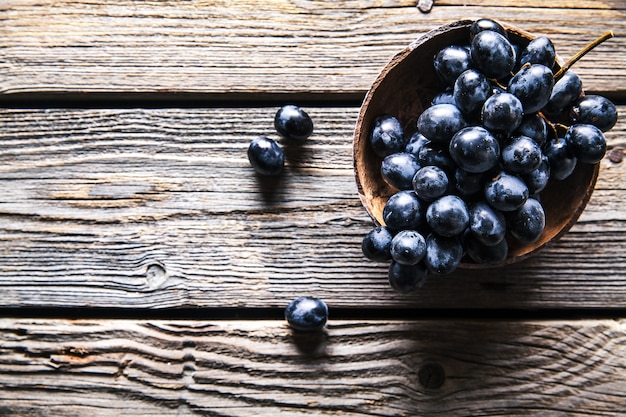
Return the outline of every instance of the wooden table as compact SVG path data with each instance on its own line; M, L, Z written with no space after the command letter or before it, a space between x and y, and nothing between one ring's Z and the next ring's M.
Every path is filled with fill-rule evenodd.
M539 1L532 0L436 1L431 13L421 13L413 0L290 1L96 1L3 0L0 11L0 416L159 416L182 415L239 416L276 415L479 416L625 416L626 407L626 162L622 162L626 133L624 117L607 136L609 149L593 197L576 226L560 240L532 259L504 268L464 271L432 279L415 295L399 295L388 288L386 265L367 261L360 251L361 238L373 226L357 196L351 157L353 131L362 97L384 64L398 51L429 30L459 18L491 17L552 38L561 57L567 57L610 28L617 35L575 65L587 91L608 95L626 115L626 3L622 0ZM288 101L302 105L314 119L315 133L304 146L288 148L286 174L272 182L255 177L246 158L247 145L257 134L278 138L272 126L276 109ZM331 319L322 335L292 333L282 317L287 302L299 295L317 296L329 303Z

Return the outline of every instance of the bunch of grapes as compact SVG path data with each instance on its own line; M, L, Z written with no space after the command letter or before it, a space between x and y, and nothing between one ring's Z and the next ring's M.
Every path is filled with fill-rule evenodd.
M510 243L525 245L537 241L544 231L546 220L540 194L550 181L561 181L570 176L578 164L598 164L606 152L605 132L614 126L617 120L616 106L603 96L584 94L581 79L568 67L597 44L611 36L610 32L567 62L559 71L554 72L556 55L554 45L547 37L538 37L523 46L510 41L506 31L498 22L488 19L480 19L471 24L468 44L446 46L433 57L434 69L445 87L418 118L416 132L408 138L395 115L383 114L376 118L369 138L374 152L382 158L381 173L384 180L397 191L387 201L383 211L384 226L375 227L362 240L362 249L365 256L374 261L390 261L389 280L393 290L404 293L414 291L424 283L429 274L448 274L455 270L465 256L479 264L496 265L506 260Z

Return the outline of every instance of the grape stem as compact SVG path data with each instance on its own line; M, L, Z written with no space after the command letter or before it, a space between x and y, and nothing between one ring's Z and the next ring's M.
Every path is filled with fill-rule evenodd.
M555 82L559 80L570 68L573 65L585 55L597 46L609 39L614 37L613 31L608 31L588 44L581 50L570 58L554 75Z
M551 122L542 112L541 112L536 113L542 118L548 127L550 127L554 136L554 138L558 138L558 133L556 124Z

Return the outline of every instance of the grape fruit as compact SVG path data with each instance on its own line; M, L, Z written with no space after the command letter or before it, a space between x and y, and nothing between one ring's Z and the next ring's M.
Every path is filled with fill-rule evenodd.
M556 57L555 47L549 38L541 36L522 44L511 40L503 26L492 19L479 19L470 25L466 43L445 46L434 54L432 64L436 77L441 81L438 92L433 86L431 104L419 114L409 116L411 123L387 114L378 115L372 127L371 146L381 161L381 175L394 192L385 204L382 217L384 224L371 230L362 241L363 256L374 261L389 262L388 276L391 287L401 293L413 292L424 284L428 276L452 273L463 260L485 265L497 265L506 262L510 245L527 245L541 240L546 226L546 212L541 201L541 194L551 182L561 181L569 177L579 164L599 164L607 150L605 133L615 125L618 117L615 105L607 98L597 95L584 95L581 78L568 68L594 46L589 46L561 67L555 65Z

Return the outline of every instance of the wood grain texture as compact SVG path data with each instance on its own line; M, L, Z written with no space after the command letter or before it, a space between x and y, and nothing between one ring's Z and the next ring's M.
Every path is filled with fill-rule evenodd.
M247 321L234 322L98 320L88 321L0 319L0 412L4 417L59 416L168 416L172 415L245 416L271 415L292 416L332 415L361 416L537 416L623 416L626 410L626 324L623 320L514 322L506 321L331 321L324 333L316 336L292 333L283 322Z
M465 18L491 17L552 38L561 57L569 57L593 39L611 28L617 36L577 64L576 68L589 91L606 91L623 98L626 93L626 7L623 1L460 1L438 1L430 14L419 13L415 1L401 0L344 1L338 2L287 0L264 2L249 0L233 2L209 1L177 1L139 2L123 0L104 1L4 1L0 7L0 90L5 96L18 93L116 93L123 99L123 93L153 92L240 93L274 94L281 93L364 93L384 65L397 53L422 34L443 24Z
M111 307L134 308L204 307L282 307L297 294L312 294L341 307L504 308L567 307L626 308L626 209L626 164L604 159L595 192L577 225L561 240L531 259L509 267L480 271L459 271L447 277L434 277L415 295L398 295L388 287L386 265L367 261L360 252L361 239L373 225L359 201L352 170L351 141L358 108L309 108L316 132L302 147L281 140L287 154L286 174L274 181L255 176L245 155L250 139L263 133L273 137L273 108L230 108L226 109L0 110L0 123L0 292L1 307ZM622 120L607 136L610 150L625 150L626 123Z

